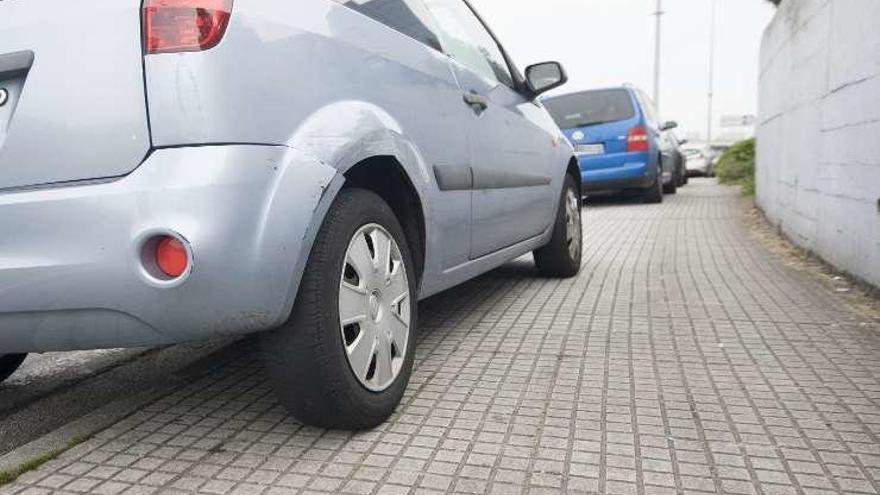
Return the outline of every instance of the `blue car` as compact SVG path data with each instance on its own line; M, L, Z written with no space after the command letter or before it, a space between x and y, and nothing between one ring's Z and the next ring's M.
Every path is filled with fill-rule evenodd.
M575 148L586 193L637 190L647 202L656 203L662 202L664 192L673 193L677 184L672 173L674 162L671 148L661 134L678 126L673 122L659 123L653 102L643 91L629 86L579 92L544 99L543 103Z

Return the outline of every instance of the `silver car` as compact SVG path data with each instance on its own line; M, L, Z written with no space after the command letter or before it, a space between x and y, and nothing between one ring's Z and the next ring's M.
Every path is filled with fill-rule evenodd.
M686 165L688 176L702 176L707 177L711 176L712 168L712 160L707 150L703 147L690 146L683 148L683 153L686 158Z
M351 429L369 428L386 420L401 399L411 371L417 334L417 301L450 288L533 250L539 273L566 278L577 274L581 261L580 174L571 148L536 96L567 81L562 66L553 62L533 65L521 75L485 23L465 0L174 0L114 1L4 0L0 4L0 377L7 377L29 352L158 345L259 331L268 371L282 403L300 420L313 425Z

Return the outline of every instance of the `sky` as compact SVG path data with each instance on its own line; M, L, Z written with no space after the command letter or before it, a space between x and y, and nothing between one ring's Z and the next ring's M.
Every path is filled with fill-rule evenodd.
M564 64L571 81L556 93L631 83L645 90L649 95L653 93L655 19L651 14L656 11L656 0L470 0L490 25L520 69L535 62L557 60ZM660 109L661 118L680 122L680 137L695 133L705 135L708 103L710 12L711 0L663 0ZM721 115L756 114L760 42L765 28L773 17L775 8L766 0L717 0L717 17L714 116L714 134L718 135Z

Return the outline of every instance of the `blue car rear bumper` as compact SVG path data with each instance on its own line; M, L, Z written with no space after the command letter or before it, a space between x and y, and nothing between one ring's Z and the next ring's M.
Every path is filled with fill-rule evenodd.
M579 160L582 176L586 191L610 191L626 189L642 189L650 187L656 181L657 168L649 162L647 153L621 153L592 156L580 156Z

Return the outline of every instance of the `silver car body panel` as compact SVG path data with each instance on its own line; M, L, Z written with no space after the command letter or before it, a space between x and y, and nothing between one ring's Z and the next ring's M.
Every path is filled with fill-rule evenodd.
M543 108L510 89L474 79L451 58L332 0L251 0L236 2L228 31L219 46L204 52L135 56L144 63L144 85L128 82L147 108L154 150L133 173L107 181L92 181L133 168L132 157L117 156L118 168L54 177L75 182L45 189L0 189L0 228L16 234L0 238L0 353L159 344L267 329L282 323L289 313L318 228L350 168L374 157L394 158L413 184L425 216L425 268L419 293L421 299L462 283L548 242L566 169L574 152ZM172 287L152 285L137 268L138 239L164 229L174 231L193 245L194 271L184 283ZM485 90L491 102L489 111L479 116L462 100L464 90ZM88 122L97 130L119 123L121 117L107 118L105 122ZM23 176L7 183L18 185L40 182ZM90 153L104 156L104 147L95 145ZM34 158L22 154L20 162L30 164ZM114 139L107 139L107 149L116 150ZM0 17L0 34L9 29Z
M0 0L0 87L13 87L12 101L0 108L0 190L17 187L99 177L115 177L129 173L142 161L150 147L147 116L144 101L139 1L110 2L90 0L67 2L55 0ZM32 62L24 67L20 58L2 56L22 53L32 53Z
M280 323L287 316L302 268L298 254L306 251L323 214L321 209L334 185L336 171L286 147L256 146L206 146L155 151L132 175L108 183L0 194L0 224L8 234L0 238L0 348L5 352L151 345L260 330ZM145 275L139 262L141 241L152 233L175 233L188 242L194 254L193 271L183 283L170 288Z

